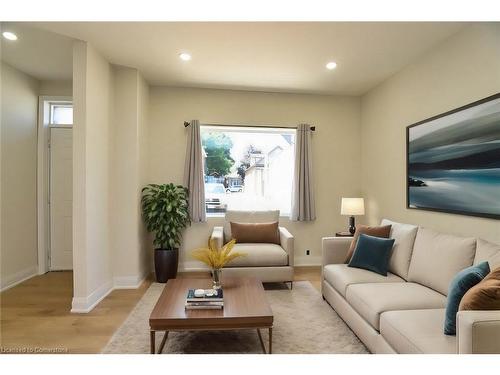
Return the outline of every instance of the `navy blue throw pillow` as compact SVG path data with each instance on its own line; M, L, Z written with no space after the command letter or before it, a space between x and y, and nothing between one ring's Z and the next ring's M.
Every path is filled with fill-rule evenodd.
M389 261L395 239L389 239L371 236L362 233L359 237L354 253L348 265L350 267L360 268L372 271L387 277Z
M444 333L447 335L456 335L456 317L459 307L462 298L468 290L480 282L483 278L487 276L490 271L489 263L485 261L477 265L466 268L457 273L451 282L449 288L445 316Z

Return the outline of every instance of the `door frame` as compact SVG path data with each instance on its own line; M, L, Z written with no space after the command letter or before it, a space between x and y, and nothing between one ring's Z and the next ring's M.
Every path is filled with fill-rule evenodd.
M38 108L37 143L37 241L38 263L38 275L43 274L49 271L50 231L50 211L49 202L50 164L49 153L50 129L49 118L50 102L73 102L72 96L39 96Z

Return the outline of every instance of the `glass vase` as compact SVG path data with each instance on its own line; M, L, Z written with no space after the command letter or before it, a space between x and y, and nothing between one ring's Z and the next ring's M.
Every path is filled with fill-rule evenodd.
M219 269L212 269L212 288L216 290L220 289L221 287L221 273L222 269L218 268Z

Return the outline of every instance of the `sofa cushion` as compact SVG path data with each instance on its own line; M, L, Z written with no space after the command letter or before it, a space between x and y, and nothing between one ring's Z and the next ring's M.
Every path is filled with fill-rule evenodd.
M440 233L430 229L420 227L417 232L408 275L408 280L416 282L429 287L444 295L447 295L449 285L453 277L461 270L472 265L474 259L476 240L472 238L461 237L448 234Z
M418 230L418 226L394 222L390 220L383 219L381 223L382 226L391 225L390 237L395 240L392 253L389 264L389 271L407 280L410 262L416 235Z
M384 312L380 318L380 333L393 349L397 352L403 354L417 354L421 353L430 354L449 354L456 353L456 337L444 335L442 329L444 322L445 313L444 309L425 309L423 310L409 310Z
M225 221L223 227L224 234L224 238L226 242L230 241L232 238L231 231L230 222L247 223L262 223L279 222L279 218L280 210L254 211L242 211L228 210L225 215Z
M277 266L284 266L288 265L288 256L284 249L280 246L275 244L249 243L234 244L233 251L236 252L240 252L246 254L245 256L239 257L231 261L226 267L254 267Z
M344 264L332 264L324 266L323 271L324 279L343 296L345 297L347 287L352 284L369 283L388 283L392 282L401 283L405 281L401 278L389 272L387 276L383 276L367 270L356 268L351 268Z
M359 238L353 255L348 265L350 267L366 269L377 273L383 276L387 276L389 260L394 242L394 239L382 238L361 234Z
M231 230L231 234L237 243L269 243L280 244L280 237L278 227L278 221L270 223L244 223L230 222Z
M347 287L346 298L350 304L371 326L377 330L379 329L379 324L380 314L386 311L401 310L424 309L443 308L446 304L446 297L427 287L415 283L406 282L402 283L390 283L356 284Z
M488 261L490 268L492 269L500 267L500 245L486 241L482 239L477 239L476 251L474 261L474 266L484 261Z

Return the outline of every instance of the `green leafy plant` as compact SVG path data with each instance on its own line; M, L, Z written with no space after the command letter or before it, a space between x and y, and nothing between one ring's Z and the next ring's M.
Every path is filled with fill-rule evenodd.
M171 184L150 184L142 189L142 205L143 217L146 224L147 230L154 233L154 245L163 249L174 249L179 247L182 236L182 230L190 224L188 209L188 190L184 186Z

